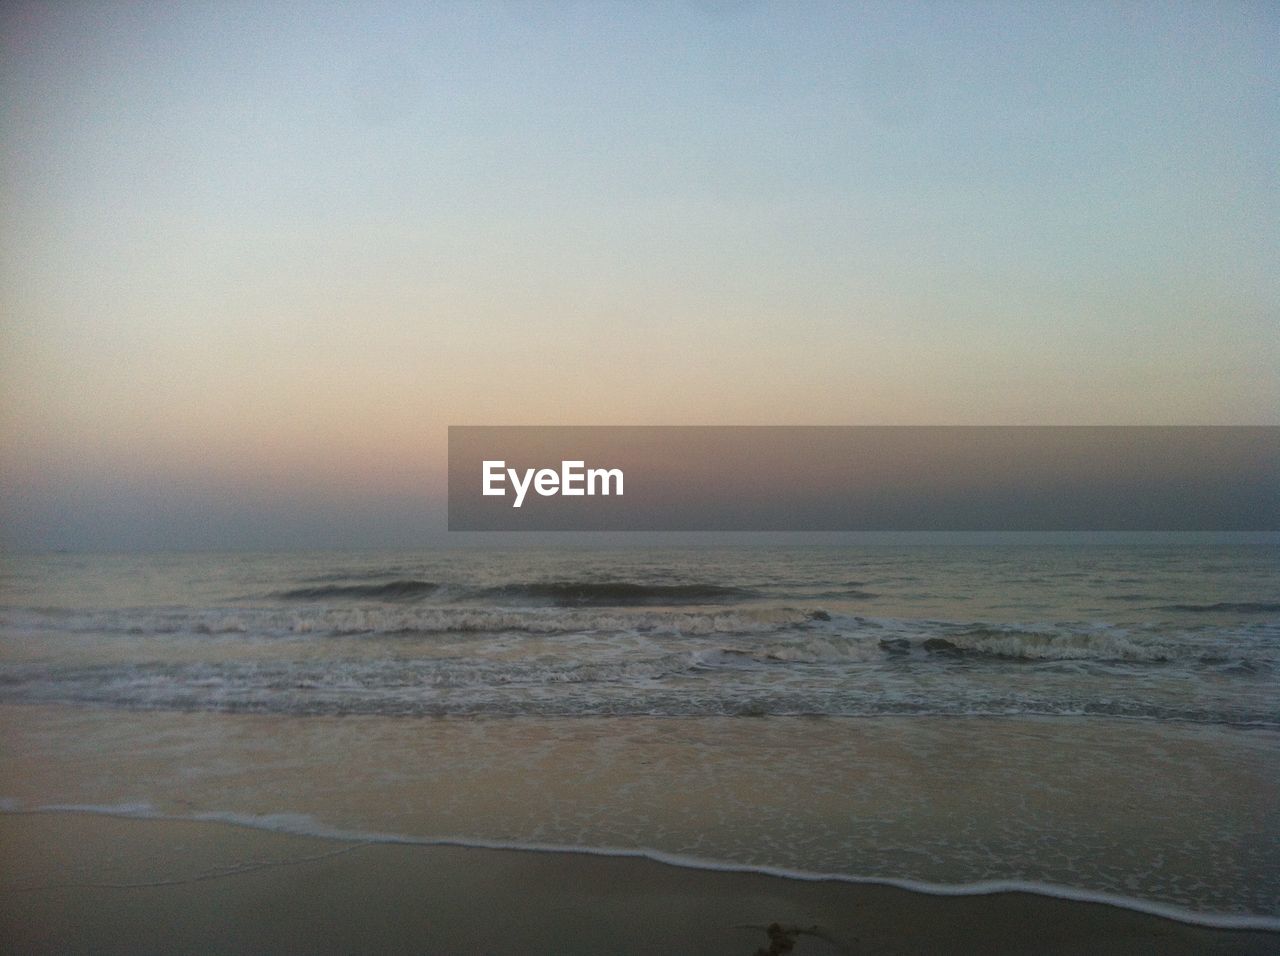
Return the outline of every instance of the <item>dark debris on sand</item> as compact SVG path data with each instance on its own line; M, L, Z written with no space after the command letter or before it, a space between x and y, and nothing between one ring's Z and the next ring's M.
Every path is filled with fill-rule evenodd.
M835 944L836 940L817 926L803 927L792 925L785 926L775 921L765 927L757 926L752 928L762 929L769 937L769 947L759 947L752 956L785 956L794 950L799 936L806 935L816 937Z

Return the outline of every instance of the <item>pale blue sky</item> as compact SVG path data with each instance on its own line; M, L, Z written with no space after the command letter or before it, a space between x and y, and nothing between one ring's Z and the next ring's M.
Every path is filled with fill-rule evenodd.
M14 542L55 544L154 526L155 541L181 543L252 502L254 528L278 529L283 544L313 530L322 509L368 515L334 542L379 543L386 528L438 526L447 424L1277 423L1280 406L1280 207L1279 8L1269 3L686 3L9 3L0 12L4 222L0 263L5 518Z

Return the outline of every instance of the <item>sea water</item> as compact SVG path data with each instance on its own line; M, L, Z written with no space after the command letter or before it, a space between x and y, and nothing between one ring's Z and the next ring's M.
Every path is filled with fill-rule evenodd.
M90 805L122 812L222 818L324 833L641 853L689 863L906 883L942 891L1026 885L1209 920L1280 919L1280 554L1270 545L1123 546L1094 544L505 550L259 554L50 555L5 557L0 585L0 704L7 705L1 793L11 809Z

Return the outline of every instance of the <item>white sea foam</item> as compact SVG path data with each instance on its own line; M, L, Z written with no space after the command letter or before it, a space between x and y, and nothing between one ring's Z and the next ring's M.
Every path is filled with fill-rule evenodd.
M631 631L691 635L768 632L808 622L810 612L789 607L740 607L731 609L627 608L424 606L387 605L324 607L308 610L285 607L157 609L92 609L73 612L35 609L8 609L0 624L11 633L61 632L99 634L199 636L238 635L267 638L309 634L338 636L524 633L536 635Z

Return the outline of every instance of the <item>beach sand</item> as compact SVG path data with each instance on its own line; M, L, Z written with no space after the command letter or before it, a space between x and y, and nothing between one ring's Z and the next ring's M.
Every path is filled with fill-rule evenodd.
M1272 953L1280 949L1280 934L1202 928L1113 907L1018 893L942 898L884 886L799 881L757 874L705 871L644 860L578 854L435 846L351 843L212 822L130 819L82 813L27 813L0 815L0 948L7 952L159 953L164 952L602 954L750 954L769 949L768 924L817 929L818 935L796 934L794 954L853 953Z

